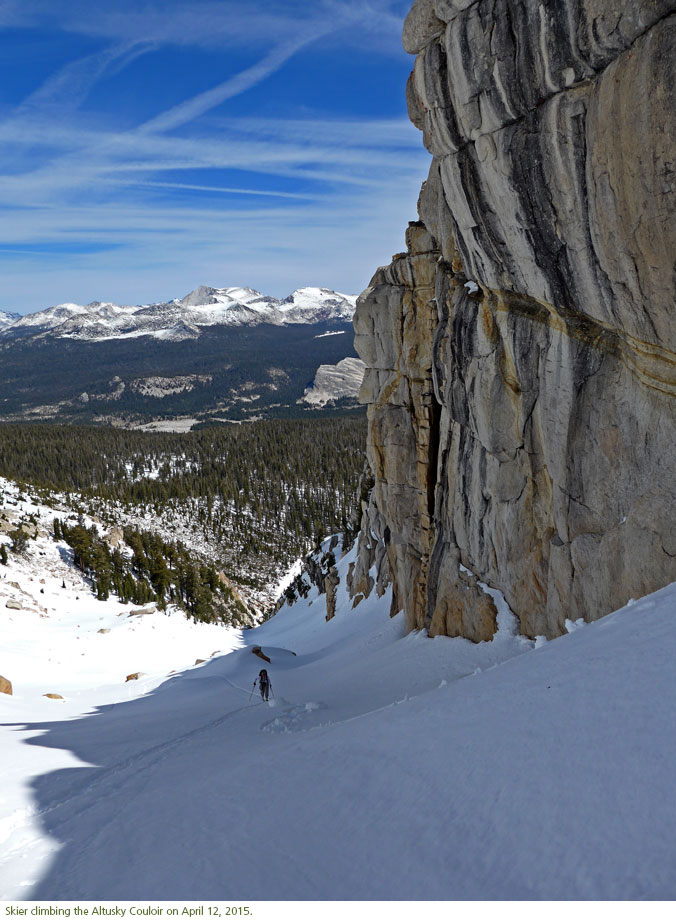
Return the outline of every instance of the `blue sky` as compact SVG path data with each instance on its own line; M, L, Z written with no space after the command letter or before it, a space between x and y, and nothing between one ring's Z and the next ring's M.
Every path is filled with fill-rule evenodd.
M405 82L414 61L402 50L400 35L409 0L222 0L215 2L100 0L94 4L77 0L0 0L0 309L30 312L64 301L87 302L96 299L135 303L181 296L198 285L248 285L278 296L304 285L322 285L353 294L365 287L376 267L402 248L406 220L414 219L417 194L430 160L406 116Z

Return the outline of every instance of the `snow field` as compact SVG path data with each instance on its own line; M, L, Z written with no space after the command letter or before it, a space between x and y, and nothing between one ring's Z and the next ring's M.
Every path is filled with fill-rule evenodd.
M56 544L46 534L30 541L25 555L18 557L10 553L8 566L0 566L0 674L12 682L13 696L0 694L0 713L2 741L2 783L0 787L0 898L8 897L3 869L19 854L15 867L25 868L28 851L33 873L54 851L54 845L36 830L36 810L27 785L45 769L79 767L80 759L68 752L46 751L25 746L25 739L41 737L41 728L20 734L18 727L24 723L39 724L77 718L90 711L94 704L110 704L138 697L153 690L173 671L181 670L217 652L230 650L242 642L235 630L192 622L179 610L130 615L132 610L154 611L152 604L143 609L121 604L115 599L99 603L91 594L90 585L72 565L72 551L62 542ZM54 517L67 518L67 513L46 508L27 495L20 498L17 487L3 479L0 483L8 509L19 516L34 514L45 529ZM10 881L10 888L26 889L32 880L23 878ZM22 609L7 608L7 601L18 601ZM139 679L126 682L127 675L141 672ZM47 699L46 693L58 694L62 699ZM9 546L9 538L0 534L0 541Z
M109 683L79 677L71 702L48 701L27 690L0 700L2 743L12 780L1 792L6 843L0 851L0 897L50 900L99 899L253 900L670 899L676 891L676 804L672 767L676 745L675 630L676 586L671 586L602 620L552 642L531 642L515 634L513 617L499 596L500 632L491 644L405 633L402 615L389 619L389 597L369 597L354 610L343 589L352 552L337 562L341 580L335 619L325 623L325 603L315 590L257 629L236 633L219 628L221 655L167 678L150 671L147 682ZM172 618L156 614L121 633L120 648L142 668L136 644L155 622L154 639L191 663L184 634L171 635ZM252 683L263 666L271 676L273 699L264 705ZM31 654L42 658L44 619L32 634ZM71 639L68 647L75 663L81 640ZM270 664L251 653L260 646ZM91 599L92 615L105 606Z

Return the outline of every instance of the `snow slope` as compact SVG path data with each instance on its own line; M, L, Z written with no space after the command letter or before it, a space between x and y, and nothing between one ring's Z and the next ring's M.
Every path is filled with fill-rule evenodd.
M324 600L315 591L256 630L223 634L222 654L162 681L158 667L144 683L119 684L119 669L103 669L100 680L78 678L77 639L72 640L64 674L65 702L43 700L38 664L25 683L17 677L14 697L0 697L4 781L1 792L0 897L34 899L502 899L673 898L676 893L674 758L676 743L676 585L554 641L529 641L515 635L513 618L501 602L499 634L491 644L404 634L402 617L388 618L389 597L370 597L353 610L342 588L352 553L338 562L341 579L336 617L326 624ZM3 630L0 674L22 641L32 643L23 660L44 661L46 639L33 621L24 634ZM275 697L268 706L250 694L261 666L270 672ZM181 635L172 638L157 619L157 635L172 662L187 655ZM124 661L145 666L129 632ZM257 645L272 659L267 665L251 653Z

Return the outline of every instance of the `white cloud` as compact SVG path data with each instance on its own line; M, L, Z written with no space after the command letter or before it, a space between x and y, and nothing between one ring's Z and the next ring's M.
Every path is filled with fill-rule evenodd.
M325 143L367 147L420 149L420 135L408 118L350 119L310 117L304 119L292 118L268 118L244 117L239 119L217 118L210 121L209 126L214 132L221 131L253 138L263 138L282 139L299 143L315 142L318 137Z

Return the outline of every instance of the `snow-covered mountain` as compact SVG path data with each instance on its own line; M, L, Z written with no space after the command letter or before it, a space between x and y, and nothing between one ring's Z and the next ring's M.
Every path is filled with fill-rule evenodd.
M355 309L356 297L321 288L311 287L301 288L281 300L252 289L239 287L217 288L201 286L184 297L165 302L133 306L120 306L113 303L96 301L84 306L72 303L65 303L19 318L10 314L0 314L0 337L53 337L87 341L104 341L133 338L148 335L160 340L177 341L198 337L203 327L306 324L331 321L350 322ZM3 322L2 316L9 317L9 322Z
M66 303L19 319L0 332L0 421L59 419L65 421L132 424L171 419L191 419L189 425L210 420L234 420L323 411L325 402L299 402L321 365L334 365L346 358L355 358L352 320L355 298L320 289L303 289L280 301L251 290L201 288L184 298L163 304L132 307L99 302L84 306Z

